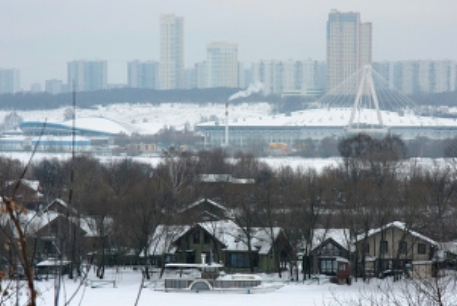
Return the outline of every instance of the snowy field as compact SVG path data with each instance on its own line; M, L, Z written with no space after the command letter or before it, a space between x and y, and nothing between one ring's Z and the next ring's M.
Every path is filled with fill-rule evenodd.
M259 158L259 160L268 164L272 169L277 170L286 167L291 167L292 169L296 169L300 168L304 170L313 169L320 173L324 169L330 167L337 167L342 164L342 159L337 157L331 158L312 158L290 157L268 157L266 158ZM404 169L408 169L408 165L417 165L429 169L446 167L450 165L451 160L442 158L437 159L423 158L414 158L404 162ZM132 157L112 156L94 156L105 163L121 160L127 158L146 164L149 164L154 167L162 161L162 158L158 156L136 156ZM71 158L71 153L48 153L36 152L31 162L36 163L43 159L50 159L55 158L59 160L67 160ZM17 159L25 164L29 161L31 154L30 152L0 152L0 156Z
M374 279L369 283L363 283L360 279L350 286L325 283L320 285L310 281L286 284L280 289L274 292L253 294L219 293L220 292L200 293L191 292L185 293L168 293L161 291L156 291L151 287L142 289L138 305L142 306L151 305L161 306L176 305L196 306L207 305L230 306L240 306L244 305L255 306L278 305L296 306L337 305L355 305L353 302L361 298L365 299L369 298L378 301L375 305L391 305L385 301L385 293L391 295L394 291L396 299L402 299L406 291L419 300L414 305L430 305L410 287L405 287L412 282L403 280L393 283L391 279L383 280ZM63 282L60 305L64 304L64 299L68 301L73 294L77 292L69 305L95 306L108 305L134 305L140 288L141 280L141 272L122 268L116 273L108 269L105 274L105 280L115 280L118 287L114 288L110 284L99 288L92 288L88 286L79 286L79 282L67 279ZM36 305L54 305L54 280L38 281L36 283L39 294ZM447 289L443 291L445 300L450 301L456 300L453 294L455 287L455 282L449 282ZM91 273L88 279L97 279ZM359 305L369 305L368 300ZM22 295L22 303L27 299ZM4 305L14 305L15 301ZM277 276L273 276L274 280L278 280Z
M77 109L76 113L77 117L105 117L129 124L136 128L139 133L151 134L156 133L165 126L181 130L187 125L192 128L195 124L216 118L222 121L225 117L225 104L214 104L210 103L196 104L164 103L159 105L147 104L131 104L126 103L104 106L97 106L92 109ZM263 116L270 114L270 104L260 102L258 103L245 103L229 106L229 114L231 119L236 119ZM61 108L50 110L16 111L18 115L22 117L24 121L45 121L55 123L60 123L64 121L64 115L67 108ZM0 122L3 122L5 116L9 114L12 110L0 110Z
M205 304L222 306L245 305L253 306L268 305L300 305L304 306L329 304L334 301L334 296L356 296L362 287L372 287L359 282L351 286L340 286L328 283L321 285L316 284L290 283L275 292L254 294L249 295L245 294L198 293L168 293L161 291L156 291L152 288L146 288L141 291L140 301L139 305L177 305L200 306ZM116 280L117 288L107 285L100 288L94 288L81 286L71 305L80 305L89 306L112 305L134 305L141 283L141 275L139 271L125 270L121 269L120 273L113 273L112 269L106 272L105 280ZM54 280L35 282L40 293L37 305L52 305L54 298ZM66 296L67 300L77 290L79 283L66 279L62 288L61 297ZM87 279L96 279L92 273Z
M332 166L336 167L341 162L341 158L310 158L310 159L295 157L273 157L269 158L259 158L259 160L268 164L274 169L277 169L288 166L295 169L299 167L306 169L311 168L320 171L325 167ZM48 153L36 152L33 158L33 162L38 162L43 159L50 159L55 158L59 160L67 160L71 158L71 153ZM0 152L0 156L2 156L20 160L23 164L27 163L30 158L31 154L30 152ZM133 157L127 157L139 162L155 166L161 162L162 158L158 156L135 156ZM118 156L94 156L103 162L109 163L113 161L125 159L126 157Z

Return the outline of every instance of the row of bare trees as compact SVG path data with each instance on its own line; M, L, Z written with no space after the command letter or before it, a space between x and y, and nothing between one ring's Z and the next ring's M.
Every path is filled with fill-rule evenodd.
M73 193L71 217L77 219L89 218L97 223L93 226L98 230L97 240L94 244L98 255L97 274L102 279L107 258L121 263L120 259L132 249L135 254L133 261L149 248L152 234L159 224L181 224L186 221L178 220L176 212L200 198L212 198L233 211L233 219L243 230L248 242L252 227L262 227L272 232L274 227L280 226L285 230L291 244L304 246L304 273L310 273L309 255L315 229L344 228L349 230L351 239L374 228L395 220L403 221L407 226L439 241L447 241L457 238L457 230L454 225L457 209L457 173L451 164L445 167L432 164L425 168L419 166L412 160L406 159L405 147L401 139L394 137L375 139L363 134L340 141L339 148L342 160L339 166L326 168L318 172L314 169L284 167L274 169L250 155L238 153L230 159L223 150L203 151L196 154L178 152L172 149L164 153L162 162L155 166L128 159L103 162L90 156L79 155L73 160L45 159L34 163L28 168L25 178L40 180L45 203L57 198L66 200L71 186ZM74 235L62 235L62 239L66 239L65 255L73 260L75 273L81 274L79 267L88 250L75 230ZM4 186L7 181L21 177L24 167L20 162L7 158L0 158L0 186ZM255 183L203 183L200 179L202 174L229 174L237 178L255 179ZM73 182L70 178L71 161L75 170ZM3 250L2 254L8 268L11 264ZM7 232L3 226L0 234L6 237ZM14 242L11 236L2 241ZM1 210L0 217L5 217L5 212ZM33 264L39 258L30 258ZM2 190L2 195L7 195L6 190ZM247 245L252 252L253 246ZM23 212L19 211L14 216Z

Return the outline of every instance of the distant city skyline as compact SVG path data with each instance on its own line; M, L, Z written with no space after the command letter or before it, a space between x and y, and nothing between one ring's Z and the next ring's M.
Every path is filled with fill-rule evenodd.
M311 59L321 61L326 58L326 21L331 8L346 12L359 12L364 19L373 23L373 61L396 61L412 59L429 60L457 59L457 43L455 39L457 1L451 0L404 0L376 2L360 0L339 1L335 0L314 1L300 0L255 0L245 1L199 0L191 1L181 0L147 3L139 0L125 1L90 0L70 1L48 0L44 3L28 0L19 2L9 1L0 2L0 28L8 30L0 32L0 69L20 69L22 89L29 90L32 84L41 83L43 88L45 81L53 79L66 80L66 62L82 59L90 61L101 60L108 62L108 83L127 83L126 65L130 61L137 59L141 61L159 61L160 15L173 13L185 19L184 38L185 68L206 59L206 45L213 41L228 41L238 44L238 60L247 63L269 59L286 60L290 59L301 60Z

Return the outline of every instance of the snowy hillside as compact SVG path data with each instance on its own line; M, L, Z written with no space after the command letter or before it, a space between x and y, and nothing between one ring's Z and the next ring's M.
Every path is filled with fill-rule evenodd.
M77 117L88 117L101 116L113 119L117 121L132 124L140 133L149 134L156 133L165 126L169 127L173 127L179 130L184 128L187 124L192 130L195 124L210 120L215 120L216 118L221 121L225 120L225 104L194 104L166 103L158 105L148 104L129 104L125 103L106 106L98 106L93 109L77 109ZM270 105L266 103L245 103L229 106L229 115L231 119L261 116L267 116L270 112ZM65 121L64 115L67 108L51 110L17 111L24 121L42 121L46 120L53 123L61 123ZM0 110L0 122L3 122L4 119L11 111Z

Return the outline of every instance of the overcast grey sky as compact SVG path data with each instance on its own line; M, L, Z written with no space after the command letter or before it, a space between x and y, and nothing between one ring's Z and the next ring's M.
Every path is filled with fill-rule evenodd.
M249 62L264 59L325 59L326 23L330 9L361 12L362 22L373 22L373 60L436 59L457 59L457 0L209 0L7 0L0 0L0 68L19 68L21 72L21 86L28 91L31 83L40 82L54 78L66 80L66 62L77 59L95 60L108 60L108 83L126 83L126 63L131 60L159 60L159 14L174 13L184 17L185 62L187 67L206 58L206 44L212 41L226 41L238 44L240 61Z

